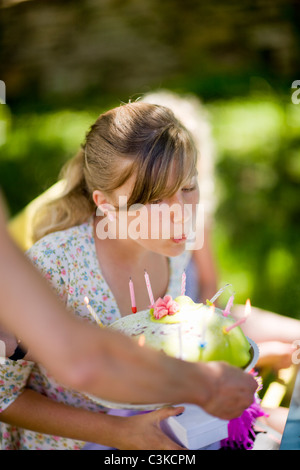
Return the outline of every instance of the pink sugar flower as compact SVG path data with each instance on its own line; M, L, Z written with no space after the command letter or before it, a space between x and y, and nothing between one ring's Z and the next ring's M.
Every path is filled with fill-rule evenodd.
M166 295L162 300L162 298L158 298L154 305L154 316L156 319L160 319L167 315L174 315L179 309L179 304L173 300L171 296L170 295Z

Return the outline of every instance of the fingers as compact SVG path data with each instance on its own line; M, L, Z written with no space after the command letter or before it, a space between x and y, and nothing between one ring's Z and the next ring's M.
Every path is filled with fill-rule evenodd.
M209 413L222 419L232 419L241 415L245 409L249 407L253 402L255 393L258 385L255 379L250 375L237 368L228 365L228 364L220 362L212 362L207 366L210 371L210 377L212 380L211 392L209 396L208 400L203 408Z
M158 450L188 450L184 447L183 447L179 444L178 444L170 438L162 431L161 430L162 435L161 436L160 442L160 446Z
M156 414L157 424L159 425L160 422L172 416L176 416L181 414L182 413L183 413L185 408L183 406L180 406L176 407L168 407L157 410L151 413ZM187 450L187 449L178 444L171 439L161 430L160 429L161 434L160 445L158 450Z
M186 451L187 449L183 447L182 447L174 442L174 441L169 440L169 442L166 446L162 446L164 447L159 450L182 450L180 451L184 450Z

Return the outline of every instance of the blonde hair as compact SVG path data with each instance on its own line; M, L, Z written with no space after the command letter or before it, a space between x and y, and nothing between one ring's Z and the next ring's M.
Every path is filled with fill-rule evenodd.
M85 143L75 157L64 167L60 176L65 180L66 184L63 194L58 198L42 207L35 216L33 234L34 242L49 233L66 229L84 222L95 212L96 207L92 197L93 191L97 189L102 191L107 197L112 196L114 191L125 183L131 176L135 175L135 183L127 204L127 208L136 203L145 204L155 200L164 198L172 195L196 173L196 167L197 153L191 135L183 125L176 119L172 111L163 106L139 102L134 102L117 107L100 115L87 134ZM172 170L172 186L167 184Z
M197 163L198 173L198 180L201 191L201 203L205 213L206 226L211 225L216 205L215 183L214 166L215 168L216 150L212 132L212 127L208 110L197 96L191 93L185 94L180 94L167 90L161 89L145 94L142 98L143 102L165 106L172 110L175 116L188 130L191 134L197 149L199 158Z

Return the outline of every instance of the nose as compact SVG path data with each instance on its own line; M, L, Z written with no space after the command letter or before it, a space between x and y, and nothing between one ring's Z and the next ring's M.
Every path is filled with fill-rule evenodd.
M184 217L184 213L183 215L184 209L184 205L181 197L177 194L175 194L169 202L169 204L171 211L171 217L174 224L182 224Z
M172 200L170 201L171 213L172 220L174 224L175 225L179 225L186 226L191 217L191 212L189 209L188 204L185 204L183 200L182 195L177 193L177 194L173 196Z
M175 224L180 224L183 222L184 218L183 213L183 209L184 209L182 205L175 204L173 208L172 206L173 222Z

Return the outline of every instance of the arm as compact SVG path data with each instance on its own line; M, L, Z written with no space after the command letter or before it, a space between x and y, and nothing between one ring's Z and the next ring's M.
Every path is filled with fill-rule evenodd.
M145 347L141 348L131 339L117 333L81 321L67 311L38 272L18 249L7 234L3 214L0 206L0 294L1 298L0 321L6 329L11 331L29 347L33 357L44 365L57 380L77 390L86 391L113 401L140 403L176 403L191 402L210 409L217 415L222 416L228 412L243 411L243 406L248 407L253 393L254 381L238 370L230 373L220 367L211 374L209 366L205 365L188 363L168 357ZM221 377L231 385L238 377L243 390L234 395L237 405L234 410L228 407L223 395L219 396L217 390ZM210 396L214 397L216 406L212 407Z
M0 323L0 340L4 343L5 347L5 356L8 357L12 355L16 349L18 344L16 339L15 336L9 333L2 328Z
M182 412L183 408L158 410L155 414L137 416L132 418L125 418L107 415L103 413L97 413L55 402L44 396L30 389L26 389L1 415L2 422L33 431L50 435L64 437L76 440L85 441L125 450L130 449L169 449L178 450L182 449L160 431L159 422L163 419Z
M139 403L175 403L192 402L204 407L211 406L208 397L212 397L211 389L217 385L219 379L208 373L208 366L188 363L170 357L145 347L141 348L132 340L119 333L83 322L66 312L61 302L56 298L46 282L32 265L17 249L10 239L6 238L4 254L10 269L4 270L0 269L0 289L3 294L1 314L3 322L29 345L33 357L37 358L59 381L76 389L89 392L112 401ZM222 397L216 397L216 413L227 413L227 406L225 401L222 409ZM235 408L240 411L244 404L249 402L249 393L244 391L241 404ZM245 385L244 374L237 370L241 381ZM247 382L248 391L253 391L253 384ZM20 287L18 296L14 295L16 286ZM11 269L13 264L19 269ZM227 373L223 373L224 380Z
M0 270L0 294L1 298L0 313L0 324L9 332L13 332L16 337L21 338L27 346L30 342L32 352L45 355L43 352L44 348L43 343L45 340L47 347L50 341L55 344L55 337L59 329L57 325L61 324L63 330L66 329L71 322L67 313L60 302L56 298L47 284L37 271L19 250L10 238L6 229L4 216L0 203L0 253L1 257ZM59 345L62 338L58 332L59 338L56 345ZM49 329L49 340L45 332Z
M257 342L276 341L280 341L286 343L291 343L297 339L300 339L300 320L295 319L257 308L252 306L250 315L247 320L242 326L243 332ZM232 315L237 318L244 317L244 306L240 305L237 305L232 308Z
M293 353L296 349L296 345L293 344L295 340L300 339L300 321L274 313L257 308L252 307L251 314L247 320L242 326L244 333L253 339L258 344L260 352L259 359L257 365L259 367L270 367L275 370L289 367L292 365ZM244 316L244 306L236 305L232 310L233 315L237 318Z

